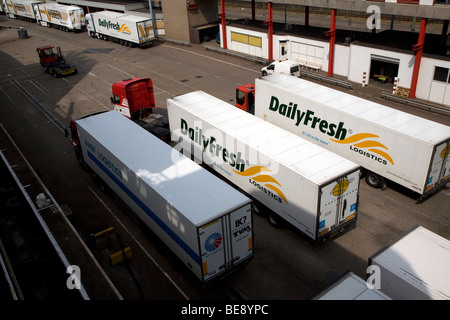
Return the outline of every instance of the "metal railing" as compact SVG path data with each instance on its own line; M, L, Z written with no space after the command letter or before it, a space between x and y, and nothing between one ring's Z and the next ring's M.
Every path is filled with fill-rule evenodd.
M409 106L417 108L431 112L447 116L450 116L450 108L441 107L427 104L410 98L402 97L397 96L390 93L384 92L382 92L381 95L382 98L388 100L394 101Z

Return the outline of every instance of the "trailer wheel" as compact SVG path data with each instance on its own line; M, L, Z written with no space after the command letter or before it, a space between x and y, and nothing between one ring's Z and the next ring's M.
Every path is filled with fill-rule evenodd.
M79 156L77 156L78 162L80 166L83 170L86 170L87 168L84 160L83 157Z
M379 188L381 185L382 181L380 176L370 171L368 171L366 175L366 181L368 185L374 188Z
M259 216L263 216L267 213L263 205L256 201L254 201L253 204L253 210L255 214Z
M276 228L280 228L282 225L282 221L275 213L271 212L270 212L268 216L268 219L271 225Z

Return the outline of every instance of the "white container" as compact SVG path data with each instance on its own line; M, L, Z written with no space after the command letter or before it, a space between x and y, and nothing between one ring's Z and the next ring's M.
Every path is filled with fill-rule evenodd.
M132 43L141 46L147 45L155 40L154 27L153 20L150 18L145 18L141 16L137 16L126 14L109 11L101 11L97 12L86 14L87 28L88 34L95 37L102 38L124 44L127 43Z
M68 31L78 31L86 26L86 22L84 13L83 9L77 6L72 6L55 3L41 3L34 6L37 23L43 26L58 26L63 28Z
M280 74L261 78L255 80L255 115L361 165L366 169L380 176L391 180L424 196L450 180L450 162L449 157L450 127L378 104L352 95L301 79Z
M369 266L375 266L379 268L378 274L379 278L374 272L374 279L378 279L380 283L379 289L394 300L450 300L450 241L420 226L418 226L395 242L369 258Z
M313 296L313 300L392 300L386 295L380 291L375 288L368 287L367 282L351 272L348 272L334 282L314 297Z
M253 238L252 205L251 200L189 159L179 154L168 145L116 111L111 111L77 120L76 124L83 152L84 161L180 259L199 279L205 282L229 271L253 256Z
M201 91L197 91L167 100L168 113L172 140L184 139L177 147L192 152L195 158L208 164L225 178L252 197L304 233L314 241L322 241L335 233L355 224L357 215L360 166L311 143Z
M19 17L30 19L36 19L34 10L34 6L38 4L43 3L43 1L29 0L3 0L3 6L7 14L10 18L14 18Z

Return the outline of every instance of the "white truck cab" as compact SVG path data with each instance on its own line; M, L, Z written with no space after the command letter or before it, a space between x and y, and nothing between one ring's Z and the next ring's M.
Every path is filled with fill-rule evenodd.
M261 73L262 71L262 76L264 76L276 73L283 73L298 77L300 77L300 66L298 62L291 60L279 60L273 62L269 65L263 68L262 67Z

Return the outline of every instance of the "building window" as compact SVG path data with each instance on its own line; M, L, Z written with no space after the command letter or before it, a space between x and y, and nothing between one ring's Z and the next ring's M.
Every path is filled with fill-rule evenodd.
M437 81L450 83L449 74L450 69L449 68L437 67L436 65L435 70L433 80Z
M257 47L262 47L262 41L261 37L258 37L244 34L233 32L231 32L231 41L240 42L238 43L248 44Z

